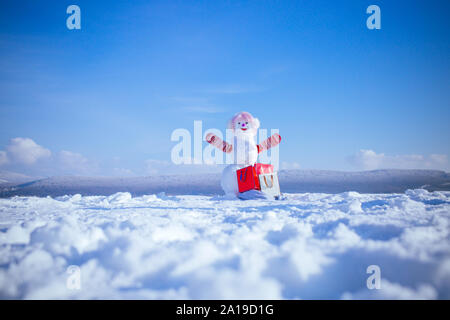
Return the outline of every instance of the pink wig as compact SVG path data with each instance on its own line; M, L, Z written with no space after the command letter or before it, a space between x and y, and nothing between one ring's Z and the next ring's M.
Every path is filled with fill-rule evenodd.
M249 122L250 125L251 123L251 128L254 130L255 134L260 125L260 123L258 119L253 117L250 113L246 112L238 112L240 113L236 113L229 121L228 124L228 128L234 130L236 127L236 123L240 120Z

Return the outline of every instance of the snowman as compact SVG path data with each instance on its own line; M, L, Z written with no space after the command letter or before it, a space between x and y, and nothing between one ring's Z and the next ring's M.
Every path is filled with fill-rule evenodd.
M236 171L242 168L253 165L257 162L258 154L279 144L281 140L281 136L276 133L258 145L255 140L258 129L261 126L259 120L247 112L239 112L232 117L228 123L228 128L232 130L233 134L233 143L230 144L211 133L206 135L206 141L226 153L234 152L234 163L227 166L223 171L221 181L221 185L224 191L227 196L237 196L242 199L251 198L266 198L259 190L251 190L243 193L239 193L238 185L236 175Z

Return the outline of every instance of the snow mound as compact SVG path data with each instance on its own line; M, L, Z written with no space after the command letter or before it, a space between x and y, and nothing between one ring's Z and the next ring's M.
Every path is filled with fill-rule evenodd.
M353 192L334 194L314 193L286 194L284 200L237 200L232 197L183 195L169 196L165 194L133 196L127 191L107 196L83 196L79 194L54 198L18 197L0 200L0 298L37 299L315 299L450 299L450 192L415 189L399 194L364 194ZM367 286L367 267L373 265L380 266L381 288L370 290ZM74 275L79 277L79 286L71 287Z

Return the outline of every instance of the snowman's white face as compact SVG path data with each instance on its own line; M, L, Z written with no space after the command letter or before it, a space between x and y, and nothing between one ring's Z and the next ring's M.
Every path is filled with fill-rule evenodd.
M235 134L238 136L244 137L245 136L250 137L254 135L254 131L252 127L252 123L246 119L244 118L237 118L235 122Z
M243 131L247 131L251 126L251 124L247 121L244 119L239 119L237 123L236 124L236 129L239 129Z

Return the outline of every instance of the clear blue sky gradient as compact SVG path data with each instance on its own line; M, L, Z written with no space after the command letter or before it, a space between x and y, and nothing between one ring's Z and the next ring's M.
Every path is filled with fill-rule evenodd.
M450 34L450 1L119 1L17 1L6 0L0 3L0 151L15 137L28 137L52 151L71 150L110 167L113 157L120 157L123 166L138 171L146 159L170 160L170 151L174 144L169 138L175 128L193 129L193 120L203 120L203 127L225 129L226 121L237 111L246 110L258 117L263 128L279 128L283 140L280 149L281 161L298 161L303 168L332 169L352 169L346 158L360 149L369 149L390 155L415 154L450 154ZM68 30L66 9L71 3L81 7L81 30ZM375 3L381 8L381 30L368 30L366 8Z

